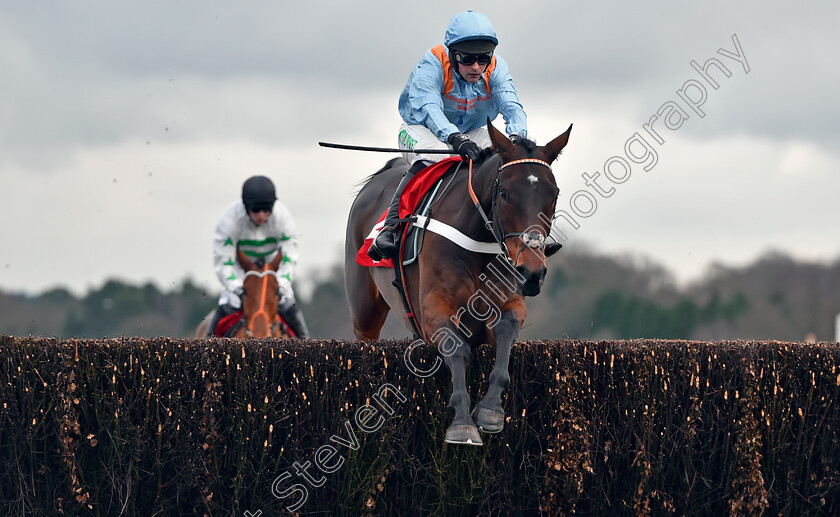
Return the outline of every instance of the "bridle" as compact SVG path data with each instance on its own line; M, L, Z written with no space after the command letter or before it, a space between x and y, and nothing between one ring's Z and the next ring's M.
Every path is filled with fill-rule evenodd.
M551 167L548 162L535 158L523 158L504 163L498 167L493 189L491 209L492 220L487 216L472 186L473 161L470 160L469 169L468 188L470 196L485 223L484 227L492 233L508 263L515 268L520 255L525 248L544 251L546 242L545 235L540 234L538 239L527 238L525 231L505 233L502 227L498 200L500 192L500 179L502 171L510 166L526 163L534 163L545 166L551 171ZM510 237L519 237L526 245L519 249L515 258L511 260L505 240Z
M278 272L273 270L267 268L261 271L252 270L245 272L245 277L255 276L263 279L261 293L261 297L259 306L259 310L252 314L246 323L245 328L245 332L248 337L253 337L250 327L252 322L258 315L263 314L269 322L274 322L270 329L270 335L274 335L280 325L280 321L276 318L276 314L269 315L265 310L265 303L268 290L268 276L272 275L278 278Z

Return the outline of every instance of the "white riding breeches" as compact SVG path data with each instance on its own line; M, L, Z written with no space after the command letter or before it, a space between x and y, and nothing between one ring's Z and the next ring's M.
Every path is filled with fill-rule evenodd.
M408 151L415 149L442 149L440 150L452 149L452 146L439 140L427 127L420 125L411 125L403 123L400 128L398 139L399 148ZM483 149L492 145L487 129L484 127L480 127L467 132L471 140ZM431 162L437 162L447 157L447 154L419 154L412 152L404 152L403 155L408 162L412 164L419 159Z

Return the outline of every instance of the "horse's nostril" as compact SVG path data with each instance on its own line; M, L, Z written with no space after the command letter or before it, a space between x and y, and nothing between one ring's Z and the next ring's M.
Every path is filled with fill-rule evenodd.
M547 268L542 268L537 271L532 271L524 266L517 266L515 269L517 273L517 280L520 285L526 285L530 284L535 285L542 285L547 272Z

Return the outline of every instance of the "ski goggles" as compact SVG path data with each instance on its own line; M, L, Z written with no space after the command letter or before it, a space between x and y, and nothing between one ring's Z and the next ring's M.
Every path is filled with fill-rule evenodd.
M271 213L273 209L273 205L261 205L257 204L259 205L250 206L248 210L253 213L257 213L262 212Z
M461 53L462 52L454 52L455 59L457 62L466 66L470 66L476 63L476 62L483 66L487 65L491 62L492 58L492 53L473 54Z

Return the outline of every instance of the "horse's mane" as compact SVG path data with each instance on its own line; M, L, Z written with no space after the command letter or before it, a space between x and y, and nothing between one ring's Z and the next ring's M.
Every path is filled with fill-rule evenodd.
M356 193L368 183L376 176L389 169L394 167L397 161L405 160L403 157L396 157L388 161L382 168L358 182L356 185L357 188ZM530 156L532 154L537 145L534 141L523 137L518 145L524 147ZM497 154L497 151L491 147L483 149L481 160L482 162L487 159Z
M357 189L356 193L376 176L380 174L386 170L392 168L395 164L397 162L401 160L406 160L402 157L397 157L390 160L380 169L362 180L356 185Z

